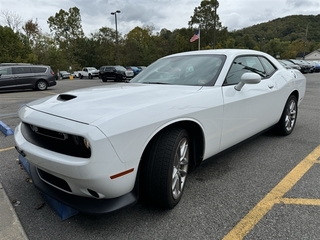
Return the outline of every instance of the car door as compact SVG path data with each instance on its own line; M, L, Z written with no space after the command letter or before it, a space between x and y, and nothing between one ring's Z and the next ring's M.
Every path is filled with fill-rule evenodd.
M0 89L11 89L15 87L16 83L14 76L12 73L12 68L10 67L1 67L0 70Z
M33 88L33 85L34 87L37 80L30 66L16 66L14 67L13 68L13 73L16 80L16 86L19 88Z
M224 103L223 125L221 143L221 150L229 147L256 134L269 127L277 122L277 117L274 113L274 106L277 105L277 101L279 92L277 85L274 80L275 74L277 70L266 58L262 62L258 56L242 56L235 59L228 73L222 88ZM245 84L239 92L234 87L240 82L242 74L246 72L254 72L263 75L261 82L254 84ZM271 66L269 70L264 66L269 63ZM267 63L263 63L266 59Z
M107 79L109 79L114 80L115 78L115 68L113 67L106 67L106 73Z

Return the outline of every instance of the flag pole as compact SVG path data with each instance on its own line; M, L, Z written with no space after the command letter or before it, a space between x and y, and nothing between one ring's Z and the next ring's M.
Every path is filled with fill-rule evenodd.
M200 30L200 24L199 27L199 33L198 46L198 50L200 50L200 41L201 37Z

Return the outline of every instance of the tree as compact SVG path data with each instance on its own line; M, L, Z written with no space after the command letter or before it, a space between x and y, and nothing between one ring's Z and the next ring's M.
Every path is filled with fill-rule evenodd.
M0 26L0 62L28 62L29 58L29 54L33 53L32 52L31 49L27 43L24 40L23 36L21 36L18 32L14 32L12 28Z
M6 10L1 10L2 18L3 19L2 22L3 22L5 26L7 26L13 30L14 32L18 32L21 24L22 24L22 20L21 16L14 12L13 12Z
M35 42L37 37L38 37L40 32L40 28L38 24L37 19L34 23L32 19L30 19L24 24L22 28L24 31L27 39L30 45L33 46Z
M125 36L125 49L126 57L125 62L129 65L146 65L153 61L154 61L154 57L156 54L156 47L153 40L152 35L153 27L147 26L146 27L140 28L141 27L136 27L132 30L126 35Z
M111 28L106 27L102 27L96 32L92 34L91 33L92 44L94 44L94 51L96 55L95 61L96 61L98 66L107 65L111 65L115 63L116 55L116 47L114 39L116 38L116 31ZM122 41L122 37L118 32L118 38L119 46Z
M216 43L216 34L217 30L221 29L223 25L219 21L219 17L217 13L217 10L219 6L219 2L216 0L202 0L202 1L199 6L194 9L194 14L195 15L191 16L191 19L188 23L189 27L192 28L192 26L196 24L199 26L200 30L201 44L204 43L206 47L207 46L214 48Z
M74 42L79 39L84 38L84 34L82 28L80 11L77 7L73 7L67 12L62 9L57 13L56 13L54 17L52 16L49 17L47 22L49 25L50 32L52 32L56 45L58 45L60 49L65 51L64 55L68 58L69 66L71 69L73 64L74 54L76 50L75 47Z
M81 20L80 10L76 7L72 7L74 8L70 8L68 12L67 12L62 9L57 13L56 13L54 17L50 16L47 21L49 25L50 32L52 32L54 37L55 41L60 44L67 41L68 40L72 40L78 38L84 37L84 34L82 29Z

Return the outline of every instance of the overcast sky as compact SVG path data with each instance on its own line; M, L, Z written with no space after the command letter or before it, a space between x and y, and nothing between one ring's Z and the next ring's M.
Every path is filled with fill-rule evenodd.
M66 11L75 6L80 9L83 30L87 36L102 27L109 27L115 29L115 17L109 13L119 10L122 12L117 15L118 23L118 32L124 35L137 26L142 27L147 25L154 27L157 33L164 28L171 30L183 28L187 28L190 17L194 14L194 9L200 5L201 0L98 0L0 0L0 10L9 11L19 15L25 23L29 19L37 20L43 32L50 32L48 27L47 20L50 16L54 16L61 8ZM217 11L223 27L227 27L229 31L251 26L256 24L291 15L316 15L320 14L320 0L219 0L220 5Z

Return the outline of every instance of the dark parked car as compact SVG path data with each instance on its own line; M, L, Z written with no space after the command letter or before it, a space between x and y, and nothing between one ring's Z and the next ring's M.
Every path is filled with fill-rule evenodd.
M40 65L15 65L13 66L0 66L0 90L23 89L46 90L48 87L56 85L56 75L53 71L50 66Z
M99 70L99 77L103 80L101 81L106 82L109 80L113 80L119 82L124 81L133 77L134 75L135 74L131 71L128 71L127 69L122 66L101 66Z
M297 64L291 62L287 60L282 60L278 59L278 60L285 68L290 69L296 69L300 71L301 69L301 67Z
M311 72L311 65L307 63L304 63L303 61L295 59L288 59L288 61L289 61L300 66L301 69L299 70L303 73L307 73Z

